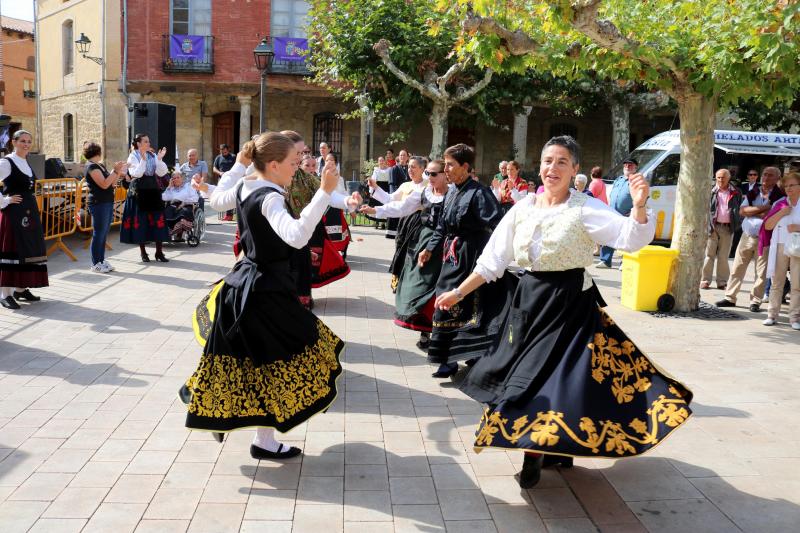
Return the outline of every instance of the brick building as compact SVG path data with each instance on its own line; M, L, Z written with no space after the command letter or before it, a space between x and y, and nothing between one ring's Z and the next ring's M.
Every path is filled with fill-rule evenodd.
M11 119L7 132L9 136L19 129L29 130L36 138L36 91L35 52L33 22L2 16L0 20L2 45L0 47L0 114L10 115ZM6 127L0 127L1 133Z
M340 158L343 175L348 179L360 168L360 161L367 153L373 158L385 152L392 125L370 127L369 146L364 142L367 125L357 119L344 119L340 116L355 109L304 79L308 73L301 55L290 54L290 47L302 48L308 3L303 0L36 0L40 90L41 147L46 156L78 161L82 140L101 141L108 160L124 159L128 152L134 103L155 102L176 105L176 147L172 147L182 162L188 149L198 148L201 158L211 163L221 142L237 148L259 129L260 74L255 65L253 51L263 36L270 36L278 54L267 76L266 107L266 128L272 130L293 129L301 133L316 152L319 141L327 141ZM587 165L610 166L611 129L609 112L602 110L580 119L557 117L546 106L533 108L528 116L513 116L510 109L496 119L497 126L479 125L450 128L449 143L466 142L476 146L478 171L483 177L495 173L498 160L510 158L515 139L523 139L527 154L521 158L525 170L535 170L539 147L554 133L572 132L584 146ZM635 116L631 118L632 144L668 128L673 117ZM431 132L427 119L412 128L407 143L392 145L396 151L403 146L418 154L427 154L431 145ZM75 50L74 41L84 34L92 41L92 48L85 58Z

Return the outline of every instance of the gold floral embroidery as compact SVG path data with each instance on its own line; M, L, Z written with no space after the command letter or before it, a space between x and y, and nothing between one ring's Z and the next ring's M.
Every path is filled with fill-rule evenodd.
M319 320L317 324L319 337L315 345L306 347L305 352L285 361L279 361L256 367L250 359L240 359L227 355L206 354L187 384L193 395L188 408L189 412L199 416L213 418L233 418L259 416L274 416L277 422L283 422L317 402L334 395L335 378L342 372L336 350L341 340Z
M686 408L686 402L680 398L669 398L660 394L647 411L650 419L648 423L635 417L628 425L632 432L626 431L621 423L608 420L597 423L588 417L581 417L577 432L564 421L564 413L554 411L538 412L534 421L529 421L527 414L515 419L509 428L509 420L497 411L485 410L476 438L476 447L492 446L498 435L514 445L526 436L540 448L554 447L564 436L595 454L614 454L618 456L631 455L638 453L634 444L650 446L660 443L659 430L662 424L670 428L675 428L686 420L689 414ZM584 433L580 437L578 432Z
M607 377L612 376L611 392L620 404L627 403L633 400L635 392L643 393L649 389L652 384L647 374L654 374L656 370L643 354L639 352L634 344L628 340L619 343L616 339L610 337L599 331L594 337L594 341L587 346L591 350L592 378L599 383L603 383ZM613 323L606 313L601 310L604 323L608 321Z

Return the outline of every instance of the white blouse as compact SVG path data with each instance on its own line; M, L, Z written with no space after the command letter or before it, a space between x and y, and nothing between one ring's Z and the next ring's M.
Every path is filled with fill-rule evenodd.
M423 193L430 203L439 203L443 201L445 195L439 195L435 194L432 187L428 186L423 191L417 190L413 192L403 200L389 202L384 205L376 207L375 218L403 218L419 210L422 206L421 202ZM451 183L450 187L454 187Z
M236 197L235 193L225 194L234 191L239 182L247 175L253 174L249 168L237 161L232 168L221 176L216 186L209 184L207 194L212 208L217 211L224 211L231 210L236 208ZM356 209L346 204L349 197L338 192L334 191L329 197L329 206L351 212ZM262 180L244 180L245 185L251 181L263 181ZM279 189L284 192L282 188Z
M543 253L542 223L563 214L568 207L567 202L552 207L540 208L535 207L536 195L528 195L515 204L503 218L496 228L478 260L474 271L488 282L494 281L502 276L511 262L515 260L514 238L516 214L520 210L533 208L539 220L534 222L535 226L528 250L532 271L542 270L540 260ZM655 218L648 210L648 222L640 225L633 217L624 217L601 201L587 196L584 204L580 209L580 221L589 237L596 243L625 251L637 250L651 242L655 234Z
M131 152L127 160L128 168L128 172L132 178L137 178L142 177L145 173L147 164L146 157L142 158L137 157L137 152ZM162 177L168 173L168 167L163 161L156 158L156 175Z
M162 200L168 202L179 201L184 204L194 204L198 203L198 193L193 189L189 183L185 183L181 188L169 187L162 193Z
M12 160L19 170L29 177L33 177L33 172L26 159L19 156L13 151L8 157ZM0 182L1 182L10 175L12 170L11 165L5 157L0 159ZM10 195L0 195L0 209L3 209L9 205L11 199Z

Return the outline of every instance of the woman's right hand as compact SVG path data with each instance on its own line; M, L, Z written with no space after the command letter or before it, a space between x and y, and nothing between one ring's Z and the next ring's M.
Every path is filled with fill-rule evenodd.
M244 150L240 150L237 154L236 161L238 163L240 163L247 167L252 163L251 159L246 156Z
M334 162L332 161L327 161L323 167L321 181L321 187L327 194L331 194L337 188L339 176Z

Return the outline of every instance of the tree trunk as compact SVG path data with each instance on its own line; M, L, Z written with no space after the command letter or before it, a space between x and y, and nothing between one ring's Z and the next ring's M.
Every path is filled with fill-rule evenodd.
M513 141L514 159L525 169L526 163L527 154L526 150L527 144L528 120L533 106L523 106L522 112L514 113L513 130Z
M620 163L628 156L630 149L629 145L630 139L630 105L624 101L620 101L620 98L624 99L625 95L618 97L611 96L610 100L612 131L612 167Z
M432 145L430 154L430 158L441 158L447 146L448 124L448 116L450 107L447 102L434 100L431 114L429 118L432 128Z
M699 286L708 233L709 202L712 187L715 114L718 107L717 100L704 97L696 93L687 92L677 99L680 121L681 161L675 209L675 223L671 247L680 252L671 274L670 292L676 299L676 311L692 311L698 308L700 299Z

